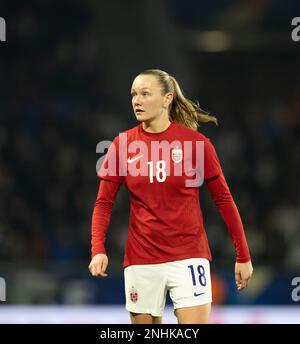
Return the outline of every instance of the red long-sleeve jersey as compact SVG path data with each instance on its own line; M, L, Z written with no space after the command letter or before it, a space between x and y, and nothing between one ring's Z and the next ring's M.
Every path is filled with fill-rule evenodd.
M139 264L153 264L198 257L212 259L204 226L199 197L199 183L195 183L197 175L200 181L204 179L212 197L227 227L237 253L237 262L246 262L250 260L250 255L241 219L225 179L215 150L209 139L200 133L175 122L171 122L170 126L164 131L160 133L150 133L145 131L140 124L118 136L114 140L98 173L101 180L92 218L92 257L99 253L106 253L105 246L105 240L111 214L118 190L123 182L129 191L131 204L128 236L125 249L124 266ZM158 150L153 149L153 145L159 146ZM199 155L202 159L198 164Z

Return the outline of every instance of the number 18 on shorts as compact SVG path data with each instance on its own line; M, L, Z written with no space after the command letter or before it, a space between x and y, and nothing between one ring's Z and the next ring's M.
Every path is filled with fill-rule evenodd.
M156 264L134 265L126 267L124 271L125 280L126 308L129 312L150 314L153 316L162 316L166 301L166 295L168 291L174 306L174 310L178 308L189 307L200 305L212 302L210 267L209 260L202 258L191 258L178 261Z

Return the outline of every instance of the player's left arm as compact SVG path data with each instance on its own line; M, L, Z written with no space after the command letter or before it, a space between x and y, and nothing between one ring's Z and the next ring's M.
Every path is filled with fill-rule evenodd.
M218 156L214 147L209 139L206 139L204 145L204 178L209 191L212 198L217 207L219 212L225 223L237 253L235 268L235 279L238 290L245 288L248 284L252 275L253 271L250 254L245 233L240 215L229 188L222 170Z
M209 190L210 194L216 205L220 214L225 222L226 226L236 250L237 254L235 266L235 279L238 291L247 287L252 275L253 271L250 254L242 222L237 208L223 174L222 172L217 176L209 180L206 180L206 184Z

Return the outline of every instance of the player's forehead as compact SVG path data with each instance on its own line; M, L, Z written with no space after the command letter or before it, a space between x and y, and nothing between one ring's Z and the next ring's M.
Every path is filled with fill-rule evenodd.
M155 90L157 87L159 90L159 85L156 77L152 75L138 75L134 80L132 84L131 90L135 91L139 91L144 89Z

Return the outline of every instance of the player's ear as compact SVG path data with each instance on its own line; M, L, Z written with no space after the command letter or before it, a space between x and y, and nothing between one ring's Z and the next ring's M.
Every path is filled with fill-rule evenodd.
M173 93L171 92L169 92L165 94L164 104L164 108L168 108L171 103L173 99Z

